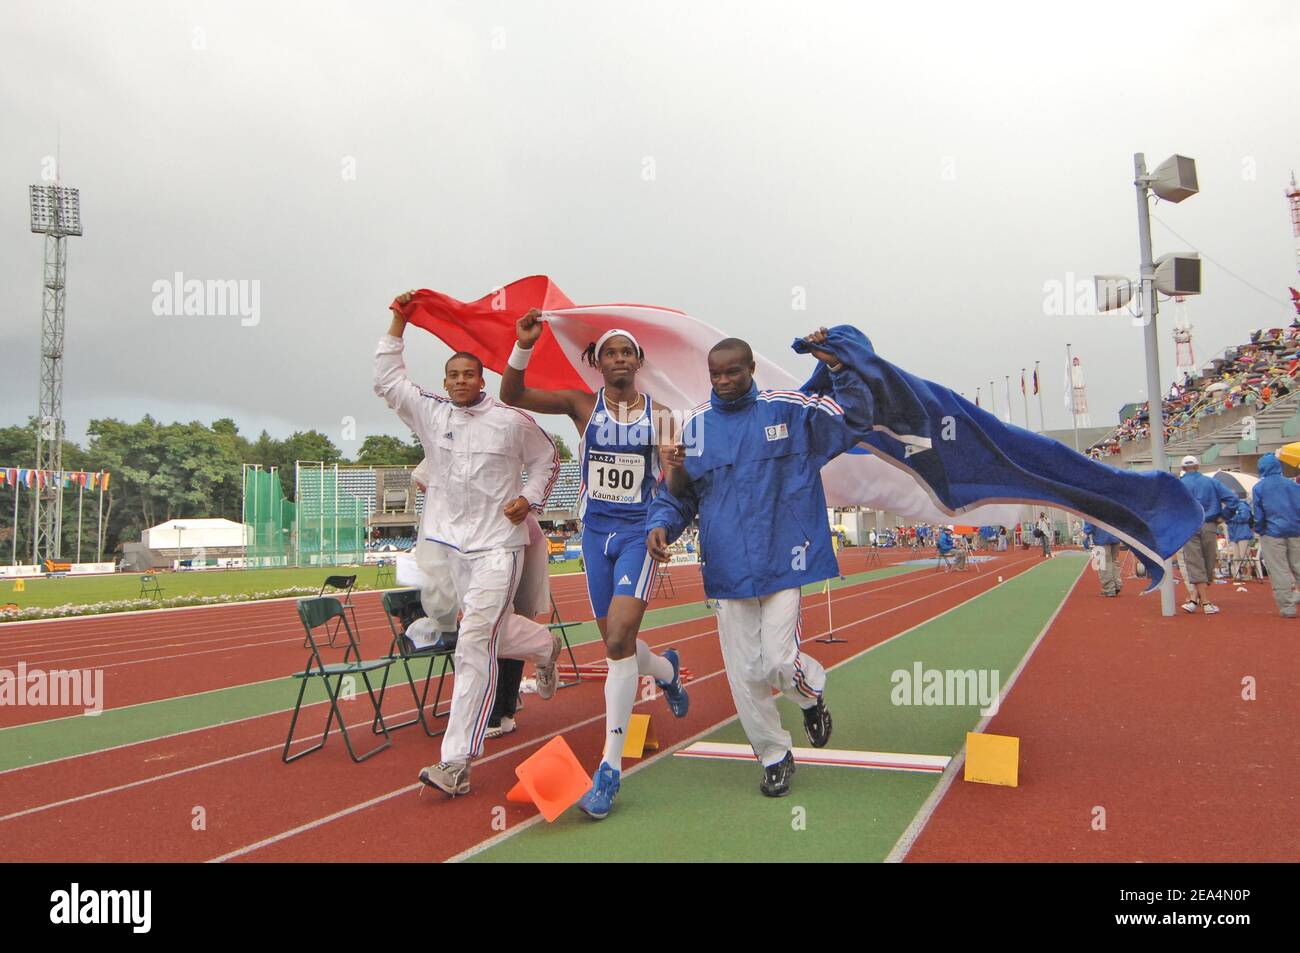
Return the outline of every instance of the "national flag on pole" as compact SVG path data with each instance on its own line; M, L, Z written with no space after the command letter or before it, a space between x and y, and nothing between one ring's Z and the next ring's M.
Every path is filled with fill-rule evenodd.
M1025 371L1026 370L1022 369L1021 384L1022 396L1027 396L1026 385Z
M1080 358L1076 355L1066 367L1064 400L1066 409L1072 416L1072 424L1077 426L1084 427L1090 426L1090 417L1088 412L1083 374Z
M977 390L975 403L977 407L981 406L980 390L977 386Z
M101 480L100 487L101 491L107 491L109 484L111 474L107 472L101 472Z
M1039 394L1039 382L1038 369L1036 365L1032 375L1032 392L1035 396Z

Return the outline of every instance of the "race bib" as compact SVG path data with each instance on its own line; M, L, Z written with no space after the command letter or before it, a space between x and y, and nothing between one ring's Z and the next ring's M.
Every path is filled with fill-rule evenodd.
M645 458L638 454L625 454L588 451L587 492L590 498L612 503L631 504L640 504L641 488L645 473Z

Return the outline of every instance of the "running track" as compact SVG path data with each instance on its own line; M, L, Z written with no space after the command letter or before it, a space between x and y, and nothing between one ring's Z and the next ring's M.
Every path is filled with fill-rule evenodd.
M362 765L352 765L337 737L321 752L287 767L278 760L288 717L282 712L0 774L0 842L11 860L444 860L497 833L493 820L514 824L534 814L530 807L505 802L515 765L553 735L562 732L585 765L595 765L603 739L603 695L599 682L561 691L549 704L531 697L515 734L491 742L473 771L474 795L449 801L413 782L420 767L436 759L438 745L413 727L394 734L394 747ZM827 628L824 597L806 598L803 619L806 648L830 665L951 608L995 586L997 574L1016 575L1038 564L1032 556L1003 554L982 573L944 574L923 570L832 591L836 630L848 643L830 646L810 643ZM670 717L661 699L643 700L637 709L652 713L663 749L709 729L734 714L710 617L648 630L646 638L654 647L678 646L693 675L691 716L680 722ZM149 666L153 678L170 687L154 697L170 697L185 672L195 668L193 643L181 642L175 656L117 669ZM83 625L67 640L24 626L31 652L88 651L82 643L104 638ZM275 628L262 614L278 611L290 619L280 630L286 639L298 639L291 602L236 608L262 621L247 623ZM366 654L373 654L383 618L375 607L358 611L363 632L371 632ZM302 664L301 642L280 648L290 660L265 677L280 677ZM300 726L304 739L324 722L324 705L317 705ZM140 637L141 623L133 621L116 634L124 641ZM601 657L598 644L578 647L579 662ZM556 577L557 600L573 598L564 577ZM155 644L130 646L145 658L162 655ZM679 577L677 602L691 600L692 586ZM192 830L197 807L205 813L206 829ZM393 693L387 715L403 707L401 693ZM212 633L208 621L194 627L191 638ZM239 620L223 619L223 624L239 629ZM252 681L242 667L237 682ZM861 568L846 560L846 573Z

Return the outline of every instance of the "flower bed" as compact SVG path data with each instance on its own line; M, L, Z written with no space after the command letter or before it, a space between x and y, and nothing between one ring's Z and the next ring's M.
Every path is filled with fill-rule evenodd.
M175 608L238 603L280 598L316 595L319 590L308 587L291 587L264 592L223 594L206 596L193 594L162 599L137 598L85 604L70 604L52 607L32 607L24 609L0 609L0 622L19 622L166 608Z

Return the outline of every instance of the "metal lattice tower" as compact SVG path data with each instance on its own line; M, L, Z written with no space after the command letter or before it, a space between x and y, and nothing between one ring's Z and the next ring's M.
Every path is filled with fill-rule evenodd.
M82 234L78 190L56 185L30 186L31 231L45 236L40 359L36 469L53 474L44 487L33 494L33 562L38 564L47 559L57 559L61 556L62 494L61 482L64 423L62 415L63 361L65 330L66 238Z

